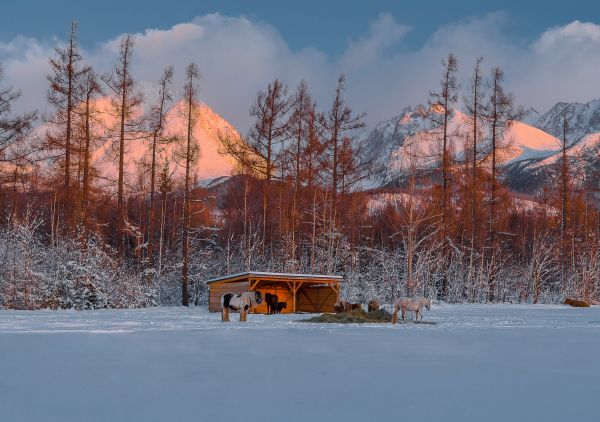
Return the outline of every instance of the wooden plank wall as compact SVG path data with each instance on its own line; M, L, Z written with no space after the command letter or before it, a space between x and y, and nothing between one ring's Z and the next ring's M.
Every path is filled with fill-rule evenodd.
M337 299L337 294L330 286L315 286L313 287L304 287L299 290L297 294L297 308L298 312L320 313L327 312L332 313L335 311L334 306Z
M233 293L240 294L249 291L249 284L246 280L242 282L226 283L211 283L209 286L209 312L221 312L221 296L226 293Z

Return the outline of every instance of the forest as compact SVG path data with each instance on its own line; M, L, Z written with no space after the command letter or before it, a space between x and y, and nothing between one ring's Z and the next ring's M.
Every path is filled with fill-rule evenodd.
M203 140L195 136L194 128L202 124L200 92L202 63L190 63L186 69L156 69L156 91L149 95L137 81L130 61L135 53L135 37L124 35L112 73L99 74L87 64L77 40L77 26L73 24L67 40L49 59L47 105L52 112L13 113L23 87L3 86L0 66L0 307L14 309L84 309L206 304L208 278L248 270L343 275L342 297L364 303L373 297L390 304L399 296L421 295L445 302L508 302L553 303L572 297L595 303L600 302L600 150L585 167L568 153L574 141L565 118L558 159L524 208L522 196L507 185L505 166L508 145L503 135L525 113L505 86L505 75L500 67L487 68L483 58L473 58L471 80L458 81L458 59L451 53L441 61L439 85L422 99L427 103L419 111L429 123L424 140L414 136L403 146L411 150L402 180L376 187L372 182L380 170L365 152L361 137L367 125L359 104L348 104L345 94L348 82L342 74L332 85L329 104L317 104L306 81L292 87L276 78L257 94L248 111L254 122L245 136L227 131L217 134L221 154L235 161L235 174L211 184L196 175ZM114 162L115 174L109 178L99 168L96 151L105 148ZM182 124L177 134L167 130L167 111L176 105ZM459 133L449 124L455 109L467 116ZM132 162L129 149L145 147L143 159ZM185 86L173 87L174 71L185 73ZM419 147L424 141L434 145L426 158ZM425 158L436 163L427 170L418 165ZM127 177L126 167L135 166L135 178ZM463 154L454 153L459 144Z

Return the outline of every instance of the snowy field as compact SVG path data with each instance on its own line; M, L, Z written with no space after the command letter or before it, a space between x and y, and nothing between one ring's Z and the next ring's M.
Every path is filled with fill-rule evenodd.
M600 421L600 307L585 309L540 305L434 305L431 312L425 312L425 324L375 325L335 325L298 323L302 315L249 315L248 322L221 324L218 314L209 314L205 307L91 311L0 311L0 421L172 421L176 420L205 421L372 421L379 420L410 421Z

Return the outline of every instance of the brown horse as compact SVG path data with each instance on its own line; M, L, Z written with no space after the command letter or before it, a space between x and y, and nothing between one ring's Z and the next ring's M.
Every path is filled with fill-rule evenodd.
M278 297L276 294L266 293L264 299L265 302L267 306L267 314L277 313L276 312L276 305L278 301Z
M369 301L368 306L368 313L378 311L380 308L380 304L378 300L374 299L373 299Z
M362 309L362 305L359 303L350 303L346 301L339 301L335 303L334 308L336 313L340 313L349 312L356 309Z

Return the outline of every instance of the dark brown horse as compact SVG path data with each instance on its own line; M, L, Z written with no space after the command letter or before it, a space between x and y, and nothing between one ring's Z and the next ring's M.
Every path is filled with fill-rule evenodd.
M369 301L368 306L368 313L378 311L380 308L380 302L375 299L373 299Z
M265 293L265 302L267 306L267 314L271 314L276 312L275 304L276 305L278 301L278 296L274 294L269 293Z

